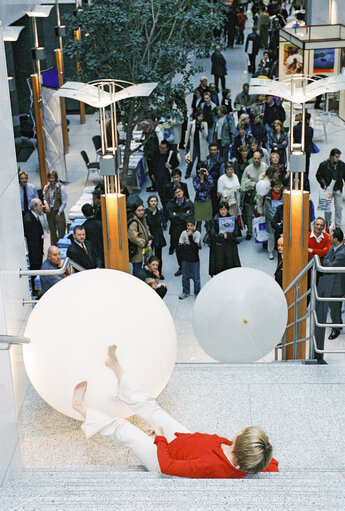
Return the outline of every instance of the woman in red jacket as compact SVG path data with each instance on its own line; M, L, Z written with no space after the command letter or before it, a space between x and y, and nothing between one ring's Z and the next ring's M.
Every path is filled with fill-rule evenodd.
M115 374L119 381L118 397L149 424L148 435L124 419L118 417L112 418L87 406L85 396L88 382L81 382L75 387L72 404L73 408L85 418L82 428L88 438L99 433L132 450L148 470L174 476L197 478L243 478L248 473L256 473L260 471L278 472L278 462L272 458L272 449L267 436L260 428L251 426L244 429L235 435L232 441L218 436L199 433L192 433L160 407L152 396L135 384L120 365L116 355L116 345L108 347L108 357L105 363Z

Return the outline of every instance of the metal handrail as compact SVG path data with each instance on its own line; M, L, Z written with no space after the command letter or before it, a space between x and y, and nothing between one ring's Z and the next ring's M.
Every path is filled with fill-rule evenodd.
M15 336L7 335L0 335L0 351L8 351L10 348L12 344L29 344L31 341L31 339L26 337Z
M60 275L65 273L68 267L70 267L78 271L86 271L86 269L77 263L73 260L67 257L64 262L63 266L61 268L54 270L19 270L19 277L26 276L35 276L40 275L38 276L53 275ZM25 305L34 304L40 301L35 299L27 300L23 299L22 304Z
M286 346L293 345L293 358L297 359L297 347L299 343L309 340L309 359L313 359L315 352L320 354L329 353L345 353L345 350L335 350L325 349L321 350L317 348L315 333L315 327L323 327L342 328L345 324L319 323L316 312L316 302L344 302L345 298L341 297L320 297L317 291L316 280L317 271L324 274L345 273L345 267L328 267L322 266L318 255L315 255L293 280L283 291L285 295L294 288L294 301L288 306L288 310L294 307L294 320L287 325L284 335L280 344L276 346L276 359L277 357L277 348L282 349L282 356L284 361L286 358ZM311 269L311 284L310 289L301 296L299 296L299 280L306 275ZM298 324L306 320L310 317L309 334L306 338L298 339ZM299 303L310 294L310 310L304 316L299 318ZM286 330L293 327L293 341L286 343Z
M40 276L55 275L59 275L64 274L69 266L71 266L77 270L80 271L84 271L87 269L78 264L78 263L67 257L66 258L62 267L58 269L54 270L19 270L19 275L20 277L25 276Z

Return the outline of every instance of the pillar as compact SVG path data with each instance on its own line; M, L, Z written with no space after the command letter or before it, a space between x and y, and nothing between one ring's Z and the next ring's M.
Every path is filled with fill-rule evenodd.
M105 267L129 273L129 259L128 246L127 223L126 200L126 195L113 193L112 194L102 195L101 198L102 223L103 231L104 253Z
M308 243L309 221L309 193L298 190L293 190L284 192L284 206L283 229L284 246L283 253L283 289L285 289L308 263ZM298 339L306 338L306 322L305 320L298 323ZM299 311L298 318L302 317L306 314L307 306L307 297L299 302ZM300 280L299 291L299 296L302 296L307 290L307 274ZM305 359L305 342L298 343L298 348L297 359ZM294 326L287 328L286 337L286 342L292 342L294 335ZM294 300L294 288L286 294L287 304L290 305ZM286 346L286 359L293 359L293 345ZM288 325L294 321L295 314L294 307L289 309L288 318Z

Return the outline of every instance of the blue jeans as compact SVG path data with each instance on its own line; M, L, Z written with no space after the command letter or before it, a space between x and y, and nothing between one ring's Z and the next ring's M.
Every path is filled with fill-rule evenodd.
M197 295L200 291L201 286L200 279L200 262L192 262L182 261L182 285L184 294L190 294L190 279L191 275L194 282L194 294Z
M137 277L142 267L142 261L140 262L132 262L133 272L133 276L135 276Z

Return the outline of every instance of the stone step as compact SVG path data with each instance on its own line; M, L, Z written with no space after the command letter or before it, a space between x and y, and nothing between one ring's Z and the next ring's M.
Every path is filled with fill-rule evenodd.
M240 480L225 480L215 479L199 480L171 477L147 472L141 467L104 467L25 471L20 478L9 483L0 490L0 511L54 511L122 510L175 511L193 510L218 511L226 509L247 510L261 510L269 506L276 510L339 510L344 508L345 502L344 476L335 471L318 472L306 471L289 471L271 474L260 474Z

